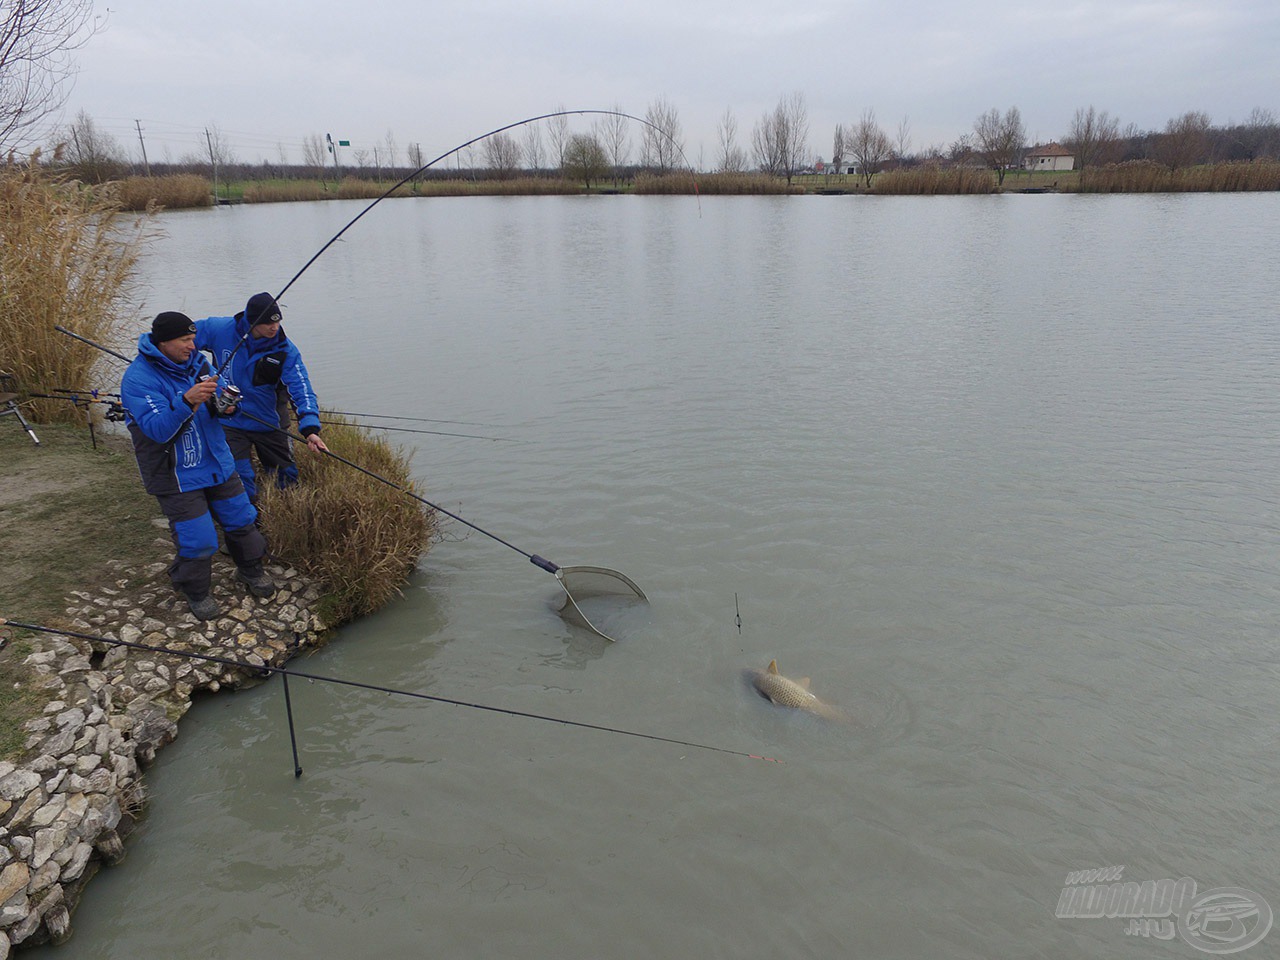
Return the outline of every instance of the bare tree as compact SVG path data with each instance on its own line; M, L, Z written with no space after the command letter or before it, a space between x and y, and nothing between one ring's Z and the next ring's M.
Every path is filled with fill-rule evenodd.
M521 147L515 137L505 132L500 132L484 139L484 151L487 163L499 179L513 179L520 167Z
M894 146L894 158L901 164L909 154L911 147L910 120L905 115L898 125Z
M392 131L389 128L382 141L383 155L381 158L382 162L390 169L395 169L397 162L398 146Z
M76 71L71 56L103 26L103 20L92 20L93 0L5 0L0 28L0 154L27 146L34 140L34 128L64 106Z
M854 127L848 139L848 148L852 157L857 163L866 188L869 190L873 176L881 170L892 153L893 146L888 137L876 122L873 110L867 109Z
M975 151L974 136L965 132L948 146L943 154L949 161L955 164L963 164L971 161Z
M227 139L215 123L205 128L205 142L213 176L215 199L218 195L219 167L225 168L236 161Z
M1211 121L1208 115L1199 111L1190 111L1168 121L1164 133L1159 139L1157 146L1157 157L1172 170L1204 162L1209 159Z
M1074 155L1077 168L1082 171L1088 167L1097 166L1111 159L1119 139L1119 120L1104 110L1100 114L1092 105L1076 110L1068 132L1062 145Z
M647 108L645 119L647 123L642 132L642 144L641 163L645 166L655 168L660 174L669 172L677 166L677 162L683 155L682 129L675 107L662 95Z
M630 150L629 135L629 123L622 110L620 104L615 103L610 114L605 115L595 126L594 134L604 149L612 171L612 180L616 188L621 175L622 168L628 163Z
M548 136L550 143L550 158L557 170L562 169L565 161L565 151L570 138L568 117L564 114L565 108L562 103L556 107L557 114L548 119Z
M832 166L837 174L841 174L847 147L847 136L843 124L837 123L834 130L832 152Z
M525 128L522 147L524 155L526 167L535 174L543 168L545 153L542 137L541 128L537 123L529 123Z
M1025 145L1026 136L1019 109L1011 106L1003 116L996 107L979 116L975 123L974 132L976 140L975 150L996 173L998 184L1002 185L1006 172L1020 161Z
M407 146L407 155L410 166L416 171L420 169L424 164L423 153L420 142L413 142Z
M793 177L808 159L808 142L809 128L806 104L802 93L797 92L787 96L783 96L774 110L764 116L753 132L752 143L755 157L762 171L778 176L785 176L789 185Z
M77 115L76 120L58 136L65 144L64 156L68 163L74 176L87 183L102 183L119 177L124 167L123 153L117 141L108 133L98 127L87 113L82 110Z
M1280 152L1280 126L1275 115L1270 109L1255 107L1237 132L1244 158L1250 160L1265 157L1275 158Z
M361 147L353 149L352 156L356 163L357 168L362 170L368 166L370 157L370 150L366 148ZM376 159L376 146L373 153Z
M564 150L564 172L566 177L575 180L580 180L587 185L587 189L591 190L591 180L599 182L609 170L609 157L601 143L594 136L584 133L575 133L570 139Z
M302 143L303 165L311 169L312 175L320 178L324 183L324 171L327 160L325 143L323 137L319 134L314 134L304 137Z
M726 107L717 128L719 144L719 156L717 162L717 170L722 173L740 173L746 169L746 157L744 152L737 144L738 123L730 108Z
M210 124L205 130L205 143L212 165L225 166L236 163L237 159L226 136L216 124Z

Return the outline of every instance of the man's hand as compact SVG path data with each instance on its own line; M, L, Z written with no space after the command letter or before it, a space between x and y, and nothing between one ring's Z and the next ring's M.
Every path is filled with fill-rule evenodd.
M314 452L328 452L328 449L318 433L312 433L306 438L308 448Z
M214 396L217 388L217 381L215 376L196 383L183 394L184 401L194 409Z

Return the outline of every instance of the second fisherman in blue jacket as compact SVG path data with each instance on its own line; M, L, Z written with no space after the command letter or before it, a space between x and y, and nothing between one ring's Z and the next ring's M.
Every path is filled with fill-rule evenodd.
M245 310L231 317L210 317L197 322L196 347L212 355L214 368L220 370L223 381L234 385L241 391L240 408L235 415L220 420L235 461L235 467L252 502L257 502L257 487L251 457L255 451L265 474L273 475L281 488L297 481L298 473L288 434L288 404L292 405L298 418L299 432L307 438L307 446L314 451L328 450L320 436L319 404L298 348L284 335L280 308L272 296L264 292L250 297ZM232 361L224 369L228 356Z

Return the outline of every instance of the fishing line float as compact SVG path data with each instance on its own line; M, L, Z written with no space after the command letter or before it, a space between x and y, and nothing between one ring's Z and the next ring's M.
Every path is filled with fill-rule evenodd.
M0 624L23 629L113 645L147 652L158 653L230 666L253 673L281 674L285 684L286 699L288 695L287 681L289 677L328 683L455 706L615 734L776 763L782 763L778 759L701 743L546 715L385 686L267 665L258 666L224 657L116 639L0 617ZM291 740L294 739L291 706L287 703ZM294 746L295 777L302 775Z
M595 625L582 609L578 601L590 597L606 595L625 595L646 603L647 597L641 588L621 572L603 567L588 565L560 566L545 558L527 551L449 510L430 501L409 489L326 448L320 452L418 501L524 556L537 567L554 575L564 594L561 612L599 636L612 642L613 638ZM129 359L121 353L56 325L56 329L100 350L127 364ZM277 424L272 424L242 410L244 416L297 442L306 443L305 438Z

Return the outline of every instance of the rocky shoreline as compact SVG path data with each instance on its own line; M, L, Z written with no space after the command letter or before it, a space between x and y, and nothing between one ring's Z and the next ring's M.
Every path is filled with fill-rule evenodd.
M214 595L223 613L208 623L195 620L166 580L167 560L135 565L112 562L112 579L97 597L80 591L71 595L63 626L75 633L226 659L242 666L144 650L70 636L40 633L28 641L33 651L24 660L35 673L34 683L49 700L42 716L27 722L26 761L0 764L0 960L6 960L14 947L67 940L71 933L71 916L84 886L101 865L117 863L125 854L124 840L148 801L143 770L178 733L177 721L188 711L195 693L238 687L263 676L262 667L280 667L299 651L322 643L325 628L315 610L322 589L290 567L267 564L278 590L270 600L257 600L234 580L231 562L221 554L214 556ZM169 555L173 544L166 538L156 540L156 557Z

